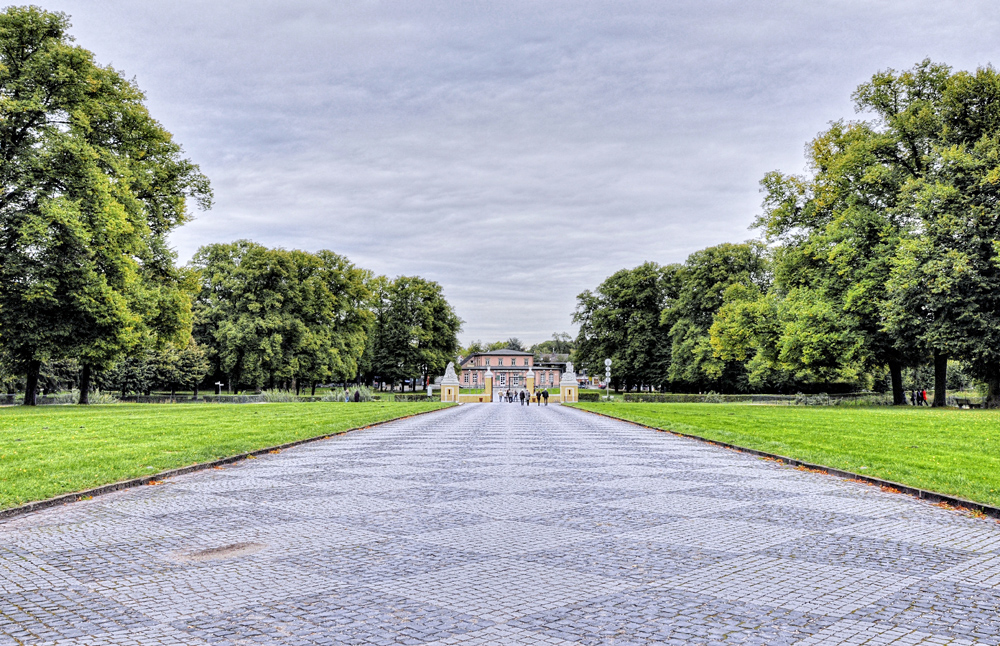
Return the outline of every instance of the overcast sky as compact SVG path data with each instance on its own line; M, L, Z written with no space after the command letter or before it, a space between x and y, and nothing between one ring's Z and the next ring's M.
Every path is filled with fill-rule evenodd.
M754 237L748 226L760 208L759 180L767 170L804 171L803 146L832 120L854 117L850 92L878 70L908 68L926 57L963 70L994 63L1000 8L994 0L795 1L637 1L379 1L43 0L39 5L70 14L77 42L136 81L148 96L149 108L213 182L216 205L171 236L183 263L203 244L249 238L266 245L309 250L331 249L380 274L417 275L437 281L464 321L463 342L518 337L529 344L569 330L576 296L617 270L644 262L675 263L702 247Z

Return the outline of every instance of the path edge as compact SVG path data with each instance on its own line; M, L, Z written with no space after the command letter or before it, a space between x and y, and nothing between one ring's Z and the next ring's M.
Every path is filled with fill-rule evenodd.
M84 490L63 494L47 499L31 502L18 506L0 510L0 523L12 518L61 505L77 502L100 495L146 485L173 477L233 463L275 451L279 451L300 445L329 439L352 432L371 428L414 417L435 413L452 408L450 405L442 408L410 414L363 426L292 441L218 459L206 462L194 464L136 478L116 482Z
M992 518L1000 519L1000 508L954 496L840 469L811 463L781 455L710 439L696 435L648 425L598 412L576 407L569 407L575 410L611 419L658 432L662 432L769 459L788 465L845 479L862 482L890 489L937 504L941 504L967 511L978 511Z

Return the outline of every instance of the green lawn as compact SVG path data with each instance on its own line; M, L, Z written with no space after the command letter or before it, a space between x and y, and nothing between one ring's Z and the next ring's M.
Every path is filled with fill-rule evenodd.
M887 407L859 408L758 406L738 404L677 404L587 403L574 406L655 427L676 431L931 490L1000 507L1000 411Z
M439 403L307 403L239 405L227 404L142 405L14 407L0 408L0 509L75 491L306 438L335 433L446 406Z

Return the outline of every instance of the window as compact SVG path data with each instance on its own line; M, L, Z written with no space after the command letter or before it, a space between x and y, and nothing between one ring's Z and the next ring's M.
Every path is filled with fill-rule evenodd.
M464 372L463 375L463 379L466 384L470 383L469 382L469 376L468 372Z
M504 387L506 386L506 373L500 372L502 373L498 373L498 378L497 376L498 384L499 386Z
M490 359L488 358L484 361L486 362L485 365L488 366L490 365Z
M526 357L523 361L523 365L526 366L530 365L529 364L528 360Z
M498 364L499 366L503 366L503 358L499 358L498 360Z
M478 372L474 372L472 377L473 383L477 383L479 374Z

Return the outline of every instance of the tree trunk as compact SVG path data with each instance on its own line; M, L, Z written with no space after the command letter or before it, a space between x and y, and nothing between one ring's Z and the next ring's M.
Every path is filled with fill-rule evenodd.
M198 399L199 390L198 388L198 384L193 385L193 399L196 400Z
M25 394L23 404L26 406L33 406L37 405L37 391L41 362L36 360L29 361L26 377L26 383Z
M899 361L890 360L888 363L890 373L893 401L893 405L906 405L905 395L903 390L902 373L902 367Z
M297 378L293 378L292 382L293 382L296 397L300 395L300 383L298 379Z
M934 353L934 370L935 388L932 406L937 407L942 407L946 406L946 392L947 364L948 358L947 354L936 351Z
M990 409L1000 408L1000 376L988 378L986 381L987 389L983 405L984 408L992 408Z
M80 391L78 403L81 405L89 405L89 392L91 383L92 373L91 365L86 363L82 365L79 388Z
M311 396L315 396L316 388L316 383L314 380L311 384Z

